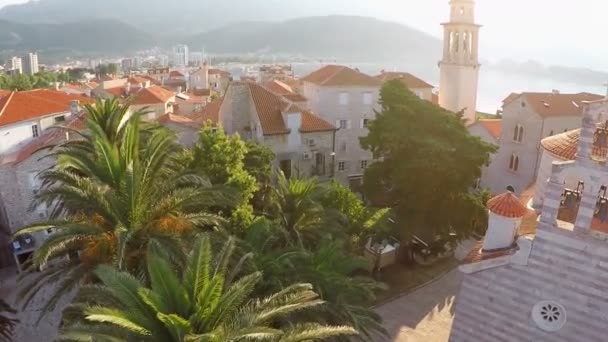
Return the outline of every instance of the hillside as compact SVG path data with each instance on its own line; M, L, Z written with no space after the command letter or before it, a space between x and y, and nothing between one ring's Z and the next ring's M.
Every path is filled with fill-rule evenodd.
M107 19L92 20L60 24L24 24L0 20L0 51L7 50L21 51L28 50L71 50L97 52L112 52L127 51L149 47L155 43L155 39L150 35L119 21Z
M204 46L207 51L218 53L234 53L261 52L295 54L311 57L330 57L361 61L393 61L417 63L439 60L441 48L439 40L426 34L403 25L365 17L347 16L325 16L294 19L278 23L239 23L198 35L189 39L188 43L194 47Z
M336 14L361 14L373 16L375 13L369 13L369 0L349 0L349 6L344 7L344 0L311 0L298 2L282 0L228 0L224 1L206 0L129 0L36 0L22 4L6 6L0 10L0 18L23 23L62 23L85 19L102 19L113 18L133 25L141 30L157 30L161 28L163 32L189 34L206 31L230 24L254 19L258 21L278 21L300 17ZM363 7L368 7L367 13L359 9Z

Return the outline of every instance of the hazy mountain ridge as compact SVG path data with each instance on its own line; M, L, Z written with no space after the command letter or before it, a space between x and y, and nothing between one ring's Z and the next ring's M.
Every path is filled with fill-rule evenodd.
M150 34L138 30L120 21L109 19L98 19L60 24L23 24L4 20L0 20L0 50L12 50L16 51L35 50L52 50L71 49L104 52L119 52L125 49L131 50L150 47L156 40Z

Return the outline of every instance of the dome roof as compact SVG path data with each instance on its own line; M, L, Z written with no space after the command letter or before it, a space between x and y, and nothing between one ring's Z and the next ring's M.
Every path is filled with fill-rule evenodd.
M541 145L543 146L544 150L561 159L565 161L574 160L576 156L580 134L580 129L576 129L574 130L552 136L546 138L541 141Z
M511 192L507 192L490 199L487 203L487 207L491 212L504 217L513 218L520 218L524 216L528 213L528 209L522 204L518 197Z

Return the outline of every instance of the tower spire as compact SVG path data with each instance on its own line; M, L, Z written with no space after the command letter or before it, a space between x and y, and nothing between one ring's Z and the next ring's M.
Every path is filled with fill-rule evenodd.
M475 121L479 70L480 65L478 59L479 32L480 26L475 23L475 0L450 0L450 21L442 24L444 28L443 57L440 63L440 81L439 104L443 107L454 112L464 111L464 117L468 123Z

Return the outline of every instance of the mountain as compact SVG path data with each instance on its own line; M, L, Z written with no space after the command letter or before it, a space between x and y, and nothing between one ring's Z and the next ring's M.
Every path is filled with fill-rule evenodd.
M275 23L246 22L234 24L194 36L187 41L193 48L204 47L208 51L216 53L236 53L259 52L291 54L312 57L330 57L360 61L397 61L405 63L429 62L439 60L441 52L441 45L439 40L422 32L400 24L365 17L351 16L325 16L301 18Z
M71 50L95 52L111 52L130 51L153 46L156 39L149 34L138 30L120 21L109 19L92 20L58 24L23 24L4 20L0 20L0 51L53 50Z
M349 0L347 7L344 0L312 0L302 1L280 0L228 0L224 1L210 0L83 0L33 0L23 4L10 5L0 9L0 18L23 23L64 23L84 18L91 19L116 19L130 24L142 30L160 30L172 33L178 32L183 34L206 31L233 23L255 19L259 21L279 21L299 17L350 13L373 15L362 11L364 7L369 9L369 0Z

